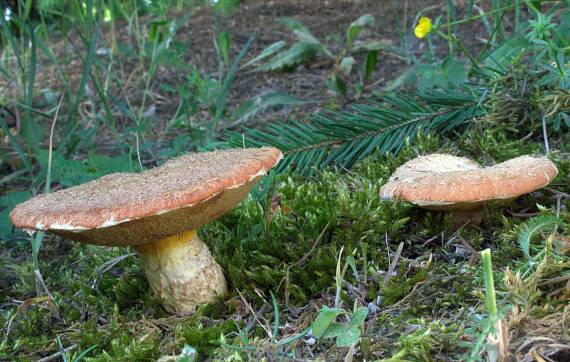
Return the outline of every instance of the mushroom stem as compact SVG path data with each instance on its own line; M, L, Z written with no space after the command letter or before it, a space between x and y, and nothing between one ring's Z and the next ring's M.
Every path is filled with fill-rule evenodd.
M168 312L180 315L186 315L194 312L198 305L211 302L227 293L226 282L221 268L212 256L208 248L199 238L195 229L184 233L168 237L158 241L137 246L147 279L152 290L162 301L165 308Z

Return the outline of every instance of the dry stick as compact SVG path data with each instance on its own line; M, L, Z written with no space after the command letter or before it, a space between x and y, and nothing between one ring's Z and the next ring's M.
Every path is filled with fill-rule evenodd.
M27 169L22 169L9 174L1 178L0 179L0 185L2 185L6 184L12 180L12 179L22 175L29 171L25 170Z
M61 352L59 351L55 353L44 358L38 360L38 362L49 362L57 359L62 355L62 351L64 353L70 352L76 349L77 347L78 346L74 344L62 350Z
M63 100L63 95L60 99L56 109L55 114L51 123L51 127L49 137L48 164L47 174L46 181L45 193L48 193L50 188L51 168L51 163L53 148L53 133L55 128L55 124L59 113L59 109ZM45 283L42 274L39 269L34 270L34 277L36 284L36 292L39 292L40 287L43 288L47 295L48 301L48 308L54 313L57 318L59 318L59 312L53 300L54 300ZM4 338L5 343L8 339L8 335L10 334L10 328L15 318L18 313L17 311L8 321L7 326L8 324L6 335ZM18 311L21 309L18 307ZM36 265L37 268L37 262Z
M140 155L139 140L138 131L135 132L136 142L136 147L137 157L141 171L145 170L143 168L143 167Z
M436 234L436 235L428 239L423 243L422 242L421 247L424 247L431 242L440 236L440 234Z
M107 261L97 268L95 272L97 275L93 279L90 285L92 289L97 290L100 281L105 273L112 269L115 265L131 256L135 256L137 253L128 253L112 259Z
M544 187L544 189L561 196L561 197L568 198L570 199L570 194L560 191L550 187Z
M548 139L546 124L546 117L543 113L542 118L543 137L544 138L545 152L547 155L551 152L550 151Z
M385 277L383 284L385 287L395 269L401 254L402 250L403 250L404 242L401 242L399 245L393 260L392 261L389 266L389 268Z
M48 161L48 167L47 172L45 193L48 193L50 189L51 179L51 167L52 163L53 145L53 136L55 128L56 122L61 105L63 100L63 95L60 99L60 100L56 109L56 112L52 121L50 132L49 140Z
M49 193L51 185L51 170L52 166L53 146L53 136L57 119L62 102L64 97L62 96L58 104L51 126L49 139L48 160L46 179L46 183L44 193L45 194ZM36 291L38 292L38 296L41 289L45 292L49 299L48 307L59 320L60 316L59 311L52 295L46 285L38 265L37 260L37 254L36 256L36 269L34 270L34 274L36 285ZM40 243L42 238L40 236Z
M30 305L41 302L46 301L49 303L47 304L51 303L51 302L48 297L44 296L40 297L36 297L28 299L20 303L23 303L19 305L18 304L18 308L14 314L10 318L6 324L6 333L4 337L3 344L6 344L7 341L11 330L11 326L15 318L18 314L19 313L25 311ZM16 300L15 300L14 302L20 302Z
M461 237L458 237L458 238L461 243L471 254L471 258L477 259L477 261L480 257L479 253L468 241Z
M236 289L240 297L240 298L247 308L250 311L254 318L259 324L266 332L269 338L272 339L273 337L271 331L263 324L261 322L257 316L255 312L251 306L247 301L239 289Z
M352 362L353 360L354 355L356 351L355 352L356 346L356 344L352 344L349 349L346 356L344 357L343 362Z

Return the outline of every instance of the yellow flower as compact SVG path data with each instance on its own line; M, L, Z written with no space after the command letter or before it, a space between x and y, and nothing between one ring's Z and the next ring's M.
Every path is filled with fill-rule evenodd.
M429 34L432 28L432 24L430 19L427 17L422 17L419 21L417 25L414 30L416 37L421 38L419 39L423 38Z

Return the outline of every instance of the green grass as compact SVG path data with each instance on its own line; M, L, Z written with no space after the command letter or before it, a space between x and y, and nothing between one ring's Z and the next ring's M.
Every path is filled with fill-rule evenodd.
M273 318L270 293L274 293L281 312L280 320L290 320L290 331L279 331L279 338L305 330L315 318L318 305L333 306L336 287L334 272L341 247L354 258L355 273L349 267L343 279L363 292L366 302L373 302L380 295L379 313L367 321L363 337L391 341L389 346L372 342L367 353L378 358L392 355L420 359L426 356L437 359L444 356L452 360L469 351L462 342L476 339L477 335L466 334L464 330L477 327L467 310L485 312L482 280L477 263L469 262L469 255L456 254L457 241L448 243L453 233L439 214L422 211L405 204L382 203L378 194L379 187L399 164L414 156L415 150L410 145L397 157L376 155L358 164L353 172L344 174L324 170L310 180L287 174L278 176L265 185L270 193L255 192L232 212L202 229L200 233L225 271L232 291L229 301L203 307L194 317L180 318L168 316L150 293L137 257L128 257L100 276L96 269L106 262L127 253L127 249L94 247L47 239L40 255L42 271L55 302L58 318L45 302L34 302L35 286L27 246L4 249L2 268L12 271L17 281L3 292L2 323L12 320L9 334L0 351L7 358L34 358L57 351L55 339L59 336L64 347L76 346L75 355L93 346L86 360L141 360L179 353L184 344L195 346L200 357L228 358L237 351L221 347L220 336L230 345L240 346L238 330L248 335L251 359L273 349L273 342L246 310L244 300L269 324ZM484 222L485 229L467 228L459 235L477 250L487 247L493 249L495 269L516 268L527 258L518 247L517 230L524 220L508 217L503 209L490 209ZM555 205L547 192L540 192L518 199L514 211L526 207L532 212L539 203L553 212ZM387 244L394 253L400 241L405 245L394 276L384 285L384 271L388 270ZM454 146L447 141L430 138L418 145L424 152ZM321 340L317 349L320 353L347 354L345 349L334 347L334 340ZM352 306L356 296L344 285L339 295L344 305ZM556 159L561 171L558 181L569 176L570 162ZM269 214L266 199L281 195L280 207ZM523 152L526 143L514 141L504 152ZM498 305L509 300L512 291L500 288ZM305 347L302 340L287 346L290 354ZM13 300L28 301L25 309L11 304ZM570 216L563 211L561 217L567 224ZM544 297L538 296L532 303L539 305ZM564 262L556 270L568 272ZM487 137L485 131L473 140ZM532 243L540 249L540 238ZM433 237L433 241L424 246L423 242ZM233 321L239 314L245 319ZM563 225L559 233L568 231ZM561 191L569 192L567 184Z

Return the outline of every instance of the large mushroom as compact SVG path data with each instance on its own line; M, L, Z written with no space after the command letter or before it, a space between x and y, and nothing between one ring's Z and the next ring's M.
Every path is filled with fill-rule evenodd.
M112 246L134 246L138 251L151 289L161 299L166 310L181 315L193 312L197 305L213 301L227 292L226 282L221 269L211 255L207 247L197 236L196 229L233 209L250 191L258 180L283 157L281 152L276 148L263 147L188 154L169 161L158 167L139 173L114 173L78 186L47 194L37 196L19 205L11 212L10 217L15 226L29 230L41 230L83 243Z
M423 208L432 210L453 211L453 224L459 224L471 220L480 221L485 204L492 202L500 204L505 204L522 195L543 187L549 184L556 176L558 171L555 165L547 158L543 156L521 156L490 167L482 167L477 163L467 158L444 154L430 154L413 159L400 166L380 190L380 196L384 199L397 199L407 201Z

